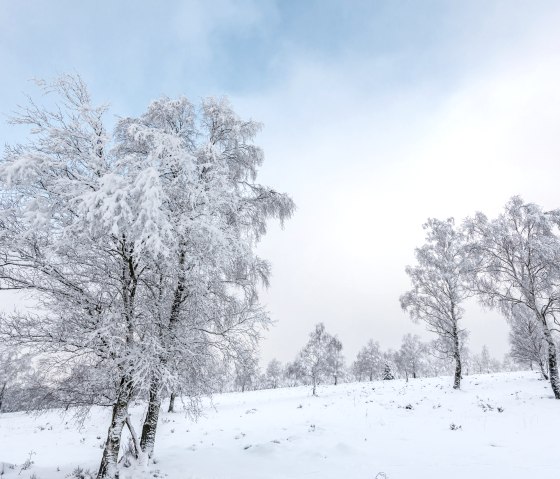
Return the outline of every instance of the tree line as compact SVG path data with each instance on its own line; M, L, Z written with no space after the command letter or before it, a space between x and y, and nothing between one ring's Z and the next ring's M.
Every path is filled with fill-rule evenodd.
M439 354L437 341L422 341L419 336L408 333L403 336L400 348L383 350L378 342L371 339L361 348L352 362L348 363L342 353L343 345L338 337L327 332L324 323L318 323L310 334L307 342L293 360L284 364L275 358L271 360L261 369L257 357L251 362L249 368L242 366L232 372L227 391L240 391L302 386L310 386L312 395L318 395L318 385L336 385L340 383L395 379L399 378L406 380L424 377L434 377L453 374L453 365L448 358ZM515 360L512 354L508 354L501 360L492 356L487 346L483 346L479 353L470 352L465 346L462 354L465 366L463 374L483 374L512 371L530 367L529 362Z

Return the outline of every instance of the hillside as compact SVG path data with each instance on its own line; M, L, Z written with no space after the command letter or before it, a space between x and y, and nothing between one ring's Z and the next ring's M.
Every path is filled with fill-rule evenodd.
M155 463L145 472L124 469L121 477L156 477L205 479L356 478L372 479L377 476L398 479L451 478L455 479L507 477L511 479L537 477L541 479L558 477L557 446L555 442L560 425L559 402L552 399L549 385L532 372L466 376L463 391L452 391L449 378L383 381L319 387L319 397L312 397L306 387L216 395L213 407L206 405L204 415L195 423L180 413L162 414ZM19 413L0 415L0 462L4 461L4 478L63 479L79 466L96 472L108 421L109 410L94 409L78 431L70 416L53 411L37 416ZM135 423L144 410L138 404L133 410ZM32 466L22 470L22 465L31 453Z

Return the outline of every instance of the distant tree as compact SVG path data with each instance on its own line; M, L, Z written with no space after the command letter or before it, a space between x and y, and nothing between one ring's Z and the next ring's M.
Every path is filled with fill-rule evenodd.
M367 344L359 351L356 359L352 366L352 371L358 380L362 380L364 377L371 381L375 378L380 376L382 371L383 365L382 355L379 344L380 343L369 340Z
M390 348L383 352L382 357L383 371L382 376L384 376L388 369L391 373L394 379L398 371L397 360L397 352Z
M284 377L289 386L295 386L299 384L305 383L307 379L306 371L301 355L298 355L294 361L287 363L283 371Z
M427 352L427 348L425 344L421 342L419 336L408 333L403 338L400 350L396 354L395 359L397 363L397 367L403 372L407 382L410 375L413 378L417 378L423 366Z
M272 359L268 364L266 370L266 381L269 387L276 389L280 384L282 377L283 371L282 364L276 359Z
M492 359L488 348L487 345L483 345L480 356L480 361L482 372L486 373L490 373L493 368L492 365Z
M330 342L328 346L327 358L328 368L329 372L333 379L333 384L337 385L339 381L341 376L344 372L344 357L342 354L342 349L343 347L341 341L337 337L333 337Z
M385 364L383 371L382 378L384 380L392 380L394 379L394 375L389 364Z
M469 246L472 256L478 260L472 276L472 287L484 305L501 309L507 315L511 310L512 306L521 305L532 311L541 328L547 347L549 378L552 390L556 399L560 399L560 381L558 370L556 345L552 333L552 329L560 310L560 238L558 234L558 225L560 221L560 211L544 212L537 204L525 203L517 195L507 203L502 214L492 221L480 212L475 217L467 220L465 224L469 234Z
M451 218L445 221L430 218L423 228L427 230L426 244L416 250L417 267L407 266L406 271L412 281L413 289L401 296L400 300L402 308L408 312L413 321L422 321L426 323L428 330L437 334L438 338L435 344L440 354L455 361L455 371L453 385L455 389L460 388L462 370L461 357L461 349L467 333L459 326L464 311L461 305L469 294L465 282L469 266L469 259L465 246L464 235L454 227L454 220Z
M511 354L506 353L503 358L502 361L501 366L501 370L505 372L512 372L518 370L514 361L512 358ZM549 378L544 378L547 379Z
M442 355L440 352L440 347L437 340L434 340L426 344L427 352L425 364L426 374L431 377L454 374L455 369L454 364L449 362L447 355ZM468 349L463 345L461 349L461 363L465 362L465 366L469 367L468 358Z
M510 350L510 358L520 365L527 366L532 370L534 365L538 368L544 379L548 380L547 344L545 340L541 325L536 318L534 312L520 304L511 308L507 316L511 329L509 334Z
M258 358L249 350L241 353L235 360L235 376L234 383L237 390L244 392L256 388L258 378L260 373L258 363Z
M501 362L491 356L490 352L487 346L483 345L480 353L472 355L470 359L472 369L475 373L482 374L487 374L502 371L502 366Z
M331 368L330 357L333 349L332 344L334 338L327 332L323 323L318 323L315 328L309 336L309 340L300 353L300 362L312 385L312 395L317 396L317 385L324 382L325 378L331 374Z
M22 380L30 371L30 359L29 355L24 354L12 347L0 344L0 412L3 412L4 400L12 390L21 390L23 386ZM10 408L13 410L15 405Z

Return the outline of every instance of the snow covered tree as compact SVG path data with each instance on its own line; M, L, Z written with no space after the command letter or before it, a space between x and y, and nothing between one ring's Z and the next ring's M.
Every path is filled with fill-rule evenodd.
M330 358L333 350L332 343L334 338L327 332L323 323L318 323L310 334L308 342L300 353L299 360L312 385L312 394L316 396L317 385L324 381L325 379L332 371L330 362Z
M390 365L387 363L386 363L383 370L382 377L383 380L393 380L395 379Z
M550 384L556 399L560 399L560 379L558 373L556 345L551 331L557 315L560 311L560 239L558 235L558 224L560 217L559 212L544 212L537 204L525 203L517 195L507 203L502 214L492 221L480 212L465 222L469 234L471 255L477 258L477 267L473 270L472 287L484 305L501 309L507 316L513 306L523 306L532 311L541 328L547 348Z
M483 373L490 373L490 371L494 369L492 366L492 360L488 347L485 345L483 345L480 355L480 367Z
M164 276L172 278L171 293L157 304L164 305L163 318L164 334L158 335L161 351L182 351L175 342L178 337L188 337L187 344L203 344L221 354L236 356L240 344L245 348L255 348L259 328L269 321L258 303L257 287L261 284L268 285L269 265L254 254L254 246L266 231L266 220L276 218L283 222L293 212L293 202L286 196L254 182L264 154L252 142L261 125L240 119L233 111L227 101L210 99L204 101L197 115L187 99L172 100L164 98L153 103L141 118L122 120L117 128L122 154L137 157L139 163L147 163L158 170L161 197L167 198L169 234L173 239L171 250L175 259ZM150 406L142 432L142 449L151 455L161 397L165 389L164 378L173 378L174 360L164 353L153 371L150 389ZM197 352L196 357L208 357L208 352ZM181 361L193 361L192 357L182 357Z
M548 380L547 344L545 340L541 325L536 318L534 313L523 305L518 305L511 308L510 312L507 316L511 329L509 334L510 350L510 356L518 365L527 366L532 370L534 365L538 368L544 379Z
M419 336L408 333L403 337L401 347L395 356L395 360L397 367L404 375L407 381L409 377L417 378L423 367L424 360L427 353L426 345L420 341Z
M5 339L34 348L44 354L50 354L64 366L86 362L111 379L113 413L98 477L115 477L122 430L128 417L128 407L137 387L145 381L150 356L142 353L144 318L137 299L143 295L142 279L151 251L157 248L157 237L148 227L153 221L148 178L144 175L132 175L130 165L111 154L110 137L102 123L106 107L93 107L86 87L78 77L64 76L51 85L42 85L46 92L57 95L58 104L51 110L31 103L17 114L12 122L31 127L32 137L26 144L7 148L0 169L2 195L0 287L28 290L40 308L40 314L22 313L3 318L1 332Z
M464 312L461 304L470 294L465 285L466 275L469 268L469 259L465 246L464 235L454 227L454 220L451 218L445 221L430 218L423 228L427 230L426 244L416 250L417 267L407 266L406 271L412 281L413 289L401 296L400 300L402 308L409 313L413 321L424 321L428 330L437 334L437 348L442 355L455 360L455 369L453 385L455 389L460 388L461 376L461 348L465 338L465 332L459 325Z
M267 218L287 219L294 209L290 197L254 183L263 155L251 142L260 125L239 119L226 101L206 100L198 111L185 99L171 100L165 98L154 102L140 118L120 120L112 137L102 124L106 107L94 107L81 79L67 75L44 89L59 96L59 103L52 111L31 103L13 121L31 127L35 140L7 149L0 168L2 193L0 287L29 290L41 308L40 314L19 314L3 317L0 335L18 344L30 345L55 358L66 368L88 364L96 374L108 379L113 412L98 478L116 478L122 429L129 424L128 406L133 397L148 394L148 410L136 452L151 456L162 397L167 393L185 393L194 398L208 390L214 364L255 347L260 329L269 319L258 303L257 286L267 282L269 266L254 254L254 245L266 231Z
M293 387L299 384L305 383L306 379L307 379L305 366L304 366L301 355L298 355L294 361L287 363L284 369L284 376L289 386Z
M259 376L259 369L258 358L254 355L252 351L246 351L235 360L234 385L237 390L244 392L252 389L256 389L257 380Z
M359 351L356 359L352 366L352 370L357 379L360 380L365 377L372 382L374 378L380 376L383 368L382 354L380 348L379 343L372 340L369 340L366 346L365 346Z
M282 379L283 371L282 364L276 359L272 359L268 364L266 370L266 380L268 387L274 389L278 388L280 384Z
M328 369L330 374L333 379L333 384L337 385L341 377L344 373L344 357L342 354L342 349L343 347L341 342L335 335L331 340L328 346L328 352L327 357Z
M455 369L455 365L449 362L449 358L447 356L440 353L440 347L437 340L434 340L426 344L427 350L427 354L425 363L426 375L433 377L445 375L452 375ZM461 361L462 365L465 364L467 371L469 366L468 359L469 361L468 349L463 345L461 349Z
M10 396L14 396L13 390L22 388L21 380L29 373L30 368L29 359L29 355L23 354L14 348L10 348L5 345L0 344L0 412L2 412L6 397ZM14 403L10 409L15 410Z

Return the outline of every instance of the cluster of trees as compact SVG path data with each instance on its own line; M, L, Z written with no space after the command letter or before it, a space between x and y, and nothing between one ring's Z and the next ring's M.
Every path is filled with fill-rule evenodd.
M358 352L356 358L351 364L347 364L342 353L342 343L338 337L327 332L324 323L318 323L310 334L307 342L293 361L284 365L276 359L271 360L262 372L256 358L251 363L251 367L243 370L242 381L237 373L230 389L239 391L307 385L311 386L313 395L317 395L317 385L328 384L336 385L340 382L367 381L401 378L407 380L411 378L430 377L452 374L453 366L446 356L441 355L438 341L423 342L418 335L407 334L403 336L399 350L382 350L378 342L371 340ZM492 357L487 346L483 346L481 353L471 353L465 346L462 351L463 375L511 371L527 364L520 362L514 362L508 354L502 362Z
M268 283L269 265L255 254L255 245L266 231L267 219L283 221L291 216L295 206L289 196L255 182L264 153L252 142L261 125L238 117L226 100L207 98L197 107L184 98L155 100L140 117L119 119L111 132L106 125L107 106L95 106L81 78L67 75L50 84L40 83L47 97L47 107L30 100L12 119L12 123L30 128L27 143L7 147L0 164L0 289L25 291L31 307L0 317L2 349L18 360L33 351L49 405L108 406L113 410L97 478L118 478L118 461L123 429L130 429L135 457L142 462L152 455L163 398L181 396L190 412L196 413L200 396L215 391L220 372L232 364L248 365L262 330L270 321L258 300L257 288ZM128 412L129 404L136 398L146 398L148 406L137 440Z
M414 287L401 297L401 304L414 321L423 321L429 330L436 333L438 348L443 356L453 359L455 363L454 387L459 389L465 354L466 330L462 327L463 305L466 298L474 296L485 306L499 310L511 324L511 357L520 364L538 367L544 376L549 379L555 398L560 400L560 383L557 363L558 345L557 328L560 317L560 210L546 211L536 204L525 202L517 196L511 199L496 218L490 219L481 213L466 219L459 228L451 218L445 221L431 219L423 226L427 231L426 243L416 250L417 265L406 269Z

